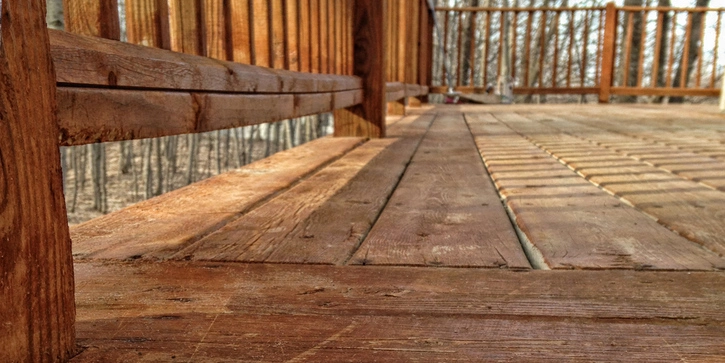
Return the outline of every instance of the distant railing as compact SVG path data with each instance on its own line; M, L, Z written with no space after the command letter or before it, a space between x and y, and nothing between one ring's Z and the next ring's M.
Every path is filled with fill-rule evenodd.
M451 89L466 93L490 92L503 84L513 87L512 94L598 94L600 102L609 102L610 95L691 96L716 96L721 92L715 85L720 74L718 53L723 9L687 8L616 7L612 2L605 7L515 8L436 8L438 28L431 93L446 93Z

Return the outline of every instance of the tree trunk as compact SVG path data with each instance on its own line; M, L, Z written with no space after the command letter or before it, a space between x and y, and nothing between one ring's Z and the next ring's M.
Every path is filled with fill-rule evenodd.
M196 159L198 151L199 135L197 134L187 135L187 143L189 144L188 153L187 172L186 185L190 184L195 181L195 177L197 165L196 164Z
M100 212L105 213L107 209L106 180L106 172L105 145L101 144L90 144L91 154L91 170L93 190L93 209Z
M64 19L63 4L63 0L47 0L46 4L47 4L46 18L47 26L52 29L64 30Z

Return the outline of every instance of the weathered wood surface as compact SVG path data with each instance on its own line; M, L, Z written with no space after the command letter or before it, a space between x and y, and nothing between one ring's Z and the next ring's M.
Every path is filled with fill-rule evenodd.
M120 29L118 7L117 0L108 0L104 1L90 0L67 0L63 2L65 30L72 33L94 36L115 40L120 40Z
M50 30L51 52L57 75L57 81L62 85L133 88L219 92L250 93L297 93L328 92L361 89L362 85L360 78L353 76L312 74L273 69L237 63L222 61L195 55L179 53L148 47Z
M413 361L624 361L694 361L715 362L725 359L724 273L666 273L623 271L545 271L523 272L477 269L447 269L363 266L353 267L259 264L222 264L215 262L115 263L83 262L76 264L79 344L87 348L72 362L193 361L365 361L388 362Z
M353 64L353 74L361 78L364 98L363 103L348 108L335 111L335 136L352 136L376 138L385 137L386 133L385 127L386 79L385 37L387 30L387 23L379 21L384 18L385 2L377 0L355 0L353 8L353 41L354 45ZM326 57L320 57L324 61Z
M405 170L423 135L431 123L433 115L415 115L398 122L390 127L389 138L369 141L294 187L263 205L181 251L173 257L181 259L291 263L344 264L356 250L375 222Z
M299 147L278 153L269 158L253 163L244 168L208 179L73 227L71 231L75 258L152 259L163 259L212 232L278 193L290 187L306 176L338 158L361 143L360 138L322 138Z
M392 265L530 268L529 264L496 192L486 172L461 114L453 112L439 115L427 133L385 209L363 243L349 262L353 264Z
M533 119L546 119L549 125L573 135L649 164L663 170L700 183L711 188L725 191L725 161L715 159L707 155L703 155L673 146L654 142L617 131L617 127L607 126L607 121L593 115L586 115L568 114L559 116L546 113L544 114L526 114ZM695 139L691 141L701 146L708 143L708 140ZM655 131L645 131L645 135L657 132Z
M57 138L55 79L46 29L44 1L0 1L0 346L0 362L49 362L66 360L75 353L75 318L73 268L65 205L63 195L62 175Z
M488 169L501 194L515 216L519 227L533 246L541 254L542 262L552 269L648 269L674 270L702 270L725 269L725 260L665 228L646 215L625 204L620 200L600 189L500 122L490 114L468 113L467 120ZM512 119L510 115L498 114L503 119Z
M363 99L362 90L300 94L237 94L126 90L67 87L59 87L58 92L58 122L60 126L60 144L65 146L101 142L117 141L211 131L278 121L303 116L328 112L361 103Z
M593 183L622 198L646 213L655 217L657 221L687 238L702 245L722 256L725 252L725 194L635 159L570 135L564 134L558 129L512 113L496 114L497 118L516 131L526 136L546 151L550 153Z

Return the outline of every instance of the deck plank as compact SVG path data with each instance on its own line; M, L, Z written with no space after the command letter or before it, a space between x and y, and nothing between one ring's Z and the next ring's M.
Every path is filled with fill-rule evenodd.
M340 157L363 142L362 138L322 138L296 148L284 151L236 170L207 179L92 220L71 228L74 257L82 258L135 259L139 258L166 259L179 250L210 233L279 192L286 189L309 174Z
M380 217L361 246L350 260L350 264L433 266L530 268L529 264L498 196L482 163L461 113L440 113L426 135L401 181Z
M498 113L494 115L516 131L521 133L595 184L620 197L646 213L657 218L658 222L677 232L686 238L702 245L721 256L725 254L725 193L708 188L698 183L667 172L645 163L572 136L563 134L557 129L513 113Z
M300 184L178 253L174 258L203 260L296 263L341 264L348 260L372 226L397 184L434 115L410 116L390 126L389 134L395 138L371 140L320 171Z
M552 269L632 269L699 270L725 269L725 260L665 228L652 219L598 188L488 114L467 114L467 120L486 165L497 187L515 216L519 227L529 240L541 253L546 264Z
M72 362L109 361L161 361L180 360L196 362L245 361L483 361L487 360L584 361L678 360L717 361L725 358L725 313L725 273L665 273L636 271L548 271L516 272L508 270L359 266L336 266L177 262L147 263L77 262L78 343L88 348Z

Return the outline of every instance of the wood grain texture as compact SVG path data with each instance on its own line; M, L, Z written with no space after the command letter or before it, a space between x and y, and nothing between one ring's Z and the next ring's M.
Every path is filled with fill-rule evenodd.
M546 264L553 269L616 269L705 270L725 269L725 260L669 230L646 215L623 203L617 198L601 190L545 152L489 115L483 114L469 114L467 120L486 165L506 203L516 217L516 222L529 241L539 250ZM511 120L512 116L500 114L502 119Z
M354 46L353 65L354 75L362 78L364 99L363 103L346 109L342 109L335 112L335 136L357 136L377 138L386 137L385 126L386 78L385 71L386 67L385 44L387 23L383 21L385 14L385 2L377 0L356 0L353 12L353 38Z
M343 155L361 143L359 138L322 138L299 147L281 152L240 169L205 180L73 227L71 232L74 244L75 258L152 259L163 259L228 223L318 169Z
M181 251L173 258L201 260L289 263L342 264L348 260L372 226L397 184L433 117L427 115L406 118L391 127L391 138L372 140L352 151L299 184L258 208Z
M725 279L722 273L665 273L622 271L538 271L526 273L476 269L432 269L389 267L355 267L209 263L115 264L93 262L77 264L79 321L79 342L88 348L72 362L174 360L198 362L238 360L255 361L365 361L388 362L413 361L606 361L629 362L633 359L665 361L718 361L725 357L722 305Z
M527 136L539 146L600 187L626 200L637 208L656 218L658 222L677 232L688 239L700 244L721 256L725 253L725 225L721 222L725 216L725 194L711 189L690 180L677 176L635 159L575 137L561 133L555 128L519 116L502 120L514 130Z
M203 25L203 29L202 34L204 38L205 52L206 56L214 59L225 60L232 60L227 58L227 38L230 36L227 34L226 23L223 0L201 0Z
M90 0L67 0L63 2L64 10L64 20L65 30L73 33L100 37L115 40L120 40L120 26L117 0L108 0L104 1Z
M359 77L335 75L317 75L258 67L145 47L51 30L51 52L57 73L57 81L64 85L90 86L202 91L260 93L298 93L339 91L363 88Z
M278 121L303 116L327 112L361 103L363 99L361 90L344 91L331 93L289 94L235 94L96 89L92 88L58 87L58 123L60 127L60 145L77 145L91 143L139 139L210 131Z
M427 133L385 209L361 246L351 260L350 264L509 268L520 269L529 268L529 264L493 185L490 180L464 121L460 113L445 113L439 115Z
M169 10L168 3L163 0L126 0L126 25L128 42L145 46L166 49L171 49Z
M69 359L75 352L75 328L74 283L70 241L65 207L57 136L55 83L45 19L46 11L44 2L2 1L0 7L0 240L0 362L50 362Z
M170 32L171 50L182 53L194 55L206 55L206 37L204 32L202 8L200 8L201 2L197 0L194 1L174 0L169 2L170 24Z

